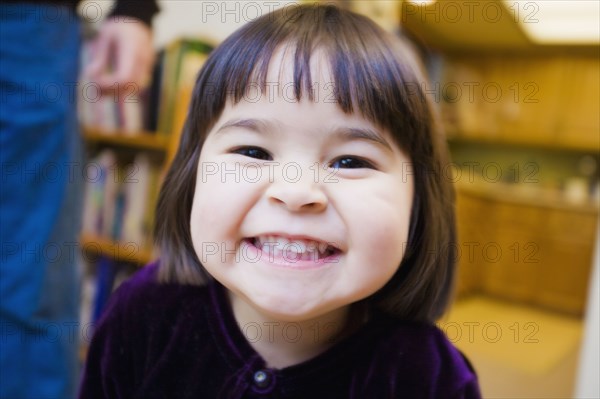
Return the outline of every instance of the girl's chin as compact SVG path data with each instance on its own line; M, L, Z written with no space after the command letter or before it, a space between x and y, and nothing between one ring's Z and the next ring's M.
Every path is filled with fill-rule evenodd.
M318 309L311 308L307 308L305 304L293 301L286 301L282 299L274 303L251 303L250 306L267 318L275 320L279 320L287 322L302 322L319 316L319 312Z
M308 300L302 300L302 298L289 298L288 294L287 296L283 297L272 296L268 301L262 300L251 301L247 304L250 306L263 317L267 319L285 322L305 322L318 319L325 317L333 312L337 312L343 310L340 308L329 309L324 303L314 302L316 306L307 306ZM348 306L342 306L343 309Z
M251 313L255 313L257 319L261 319L278 322L287 323L300 323L320 318L332 310L329 302L323 302L323 295L319 293L315 293L311 295L300 295L292 290L282 290L266 292L262 289L261 292L244 291L238 298Z
M268 289L262 288L256 290L246 286L246 289L230 289L230 299L237 302L237 306L234 304L239 310L246 309L244 312L255 313L256 317L271 320L285 322L303 322L318 319L324 316L347 307L342 300L335 304L330 301L323 302L323 292L303 292L299 289L284 288L272 287Z

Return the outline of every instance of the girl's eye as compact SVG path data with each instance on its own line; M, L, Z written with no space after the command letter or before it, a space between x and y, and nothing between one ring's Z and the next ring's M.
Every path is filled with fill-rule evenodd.
M367 168L374 169L374 166L369 162L360 158L349 156L342 156L332 162L331 167L337 169L339 168L350 169Z
M270 154L261 148L257 147L239 147L239 148L232 150L232 152L252 158L263 160L268 160L271 158Z

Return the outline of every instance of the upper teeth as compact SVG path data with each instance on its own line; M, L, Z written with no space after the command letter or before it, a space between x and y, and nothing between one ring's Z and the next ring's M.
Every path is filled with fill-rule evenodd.
M321 255L325 255L329 246L328 243L311 240L298 239L290 240L284 237L270 235L256 236L256 245L264 251L271 252L280 252L291 251L297 254L301 254L318 252Z

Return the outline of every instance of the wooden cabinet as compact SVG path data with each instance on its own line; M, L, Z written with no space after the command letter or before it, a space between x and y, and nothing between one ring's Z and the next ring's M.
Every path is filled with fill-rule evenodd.
M557 123L556 118L560 111L560 97L561 65L560 61L554 58L544 59L515 59L504 59L501 65L497 67L496 77L506 89L497 110L499 114L498 121L502 141L523 144L547 145L556 141L556 129Z
M564 61L564 73L561 90L561 108L558 115L558 145L564 147L600 150L600 63L597 56L586 58L572 58Z
M460 246L463 250L459 263L458 294L480 293L580 316L584 311L598 215L597 210L589 209L584 210L564 207L538 206L532 203L514 201L508 202L503 199L506 195L496 197L462 190L457 197L457 215ZM473 249L467 254L467 248Z
M547 215L547 230L540 238L540 264L543 268L539 277L539 283L542 288L537 295L537 302L559 310L575 313L583 311L587 297L587 290L590 268L593 257L593 246L596 236L597 215L583 212L570 212L566 210L554 210Z
M457 212L457 230L459 254L458 255L458 274L456 290L458 296L468 295L469 293L477 291L482 277L482 265L475 260L471 250L476 244L482 242L486 236L486 223L472 223L467 221L485 220L485 203L481 201L476 197L459 195L456 202Z
M599 61L597 56L578 55L574 56L536 56L526 57L506 56L468 56L449 58L440 89L442 93L442 113L451 137L527 145L595 150L600 149L600 82Z
M481 287L483 291L500 297L507 297L518 301L529 302L535 301L535 292L539 289L538 278L541 267L539 256L540 247L539 238L539 233L544 227L540 225L543 220L543 210L533 207L521 207L511 204L496 203L493 207L489 209L491 215L488 232L482 245L481 260L486 270L481 281Z

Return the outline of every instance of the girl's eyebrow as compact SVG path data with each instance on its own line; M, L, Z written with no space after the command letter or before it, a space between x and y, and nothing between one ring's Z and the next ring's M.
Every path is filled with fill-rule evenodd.
M247 118L249 119L233 119L228 121L221 126L214 134L222 134L227 130L233 127L239 127L248 129L257 133L266 133L270 134L274 129L274 123L267 120L261 119Z
M332 139L336 139L344 141L362 140L372 142L379 145L392 152L392 147L384 137L374 129L362 127L339 127L334 129L331 135ZM277 122L264 119L247 118L243 119L232 119L223 124L214 134L222 134L232 127L239 127L247 129L260 134L274 135L277 130L276 126Z
M372 129L368 128L345 127L341 127L334 130L333 137L341 139L345 141L360 140L364 140L368 141L373 142L382 146L389 151L393 152L391 145L376 131Z

